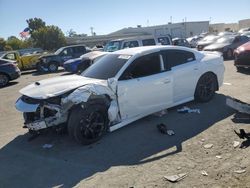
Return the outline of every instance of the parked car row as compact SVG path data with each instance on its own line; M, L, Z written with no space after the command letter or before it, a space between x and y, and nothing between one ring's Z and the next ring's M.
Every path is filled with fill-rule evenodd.
M0 87L2 87L6 86L9 82L9 81L14 80L20 77L21 73L20 70L17 65L17 62L15 61L8 60L4 59L0 59Z
M245 61L245 55L248 59L247 52L243 53L240 49L245 49L245 46L236 50L241 45L249 41L249 33L250 28L246 28L241 30L237 34L230 32L222 32L217 35L213 34L203 33L198 36L191 37L186 39L184 38L174 38L172 39L170 35L166 35L157 37L149 35L112 40L108 42L105 46L97 45L91 49L83 45L78 45L66 46L59 49L54 53L47 54L42 51L42 49L26 49L22 51L15 51L3 52L0 57L1 59L12 60L16 62L16 64L20 70L34 69L35 67L40 72L56 72L61 65L66 71L74 73L81 73L100 58L111 52L123 49L142 46L163 45L168 45L183 46L191 48L195 47L199 50L210 51L216 51L221 53L225 59L231 59L235 56L235 64L239 65L238 61ZM241 64L238 69L242 68ZM5 84L5 81L1 82Z

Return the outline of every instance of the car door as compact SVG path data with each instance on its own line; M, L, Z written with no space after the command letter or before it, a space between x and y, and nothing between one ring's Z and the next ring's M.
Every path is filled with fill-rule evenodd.
M73 58L73 49L71 48L65 48L60 54L62 61L63 62L67 61L68 60Z
M163 62L162 57L159 53L155 53L140 57L133 61L123 73L118 82L117 93L120 112L122 120L132 118L137 116L146 115L166 108L172 104L172 75L170 71L165 71Z
M197 82L199 77L199 65L195 59L195 55L191 52L183 50L167 50L165 51L164 52L164 61L166 65L164 66L170 66L171 71L173 78L173 100L174 104L179 104L183 102L183 101L187 101L193 98L196 85Z

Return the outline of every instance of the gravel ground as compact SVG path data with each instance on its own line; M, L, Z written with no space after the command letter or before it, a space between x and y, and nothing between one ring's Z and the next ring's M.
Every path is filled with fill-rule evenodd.
M227 96L232 96L250 103L250 73L237 73L232 61L225 61L226 71L223 87L217 93L213 100L208 103L200 104L193 102L185 104L187 107L200 109L201 113L180 114L175 111L183 105L170 109L167 115L161 117L149 116L107 135L97 143L89 146L80 146L70 139L67 134L60 135L53 133L41 136L31 142L27 141L30 136L26 129L22 129L23 123L22 114L15 110L14 104L19 95L18 90L32 82L46 78L66 74L62 72L55 74L38 75L34 72L25 72L19 80L14 81L7 87L0 89L0 187L22 187L26 188L33 187L109 187L200 187L250 187L250 152L249 148L242 149L238 146L234 148L233 141L242 142L232 130L243 127L250 131L250 124L235 124L231 120L235 112L224 104ZM157 123L164 123L176 133L172 136L164 135L159 133L156 127ZM173 175L187 173L185 178L176 183L172 183L164 179L164 176ZM52 143L53 147L45 149L41 146ZM208 144L213 144L209 150L203 147ZM206 172L207 176L201 174L202 170ZM240 169L243 173L235 173ZM250 142L245 142L246 147Z

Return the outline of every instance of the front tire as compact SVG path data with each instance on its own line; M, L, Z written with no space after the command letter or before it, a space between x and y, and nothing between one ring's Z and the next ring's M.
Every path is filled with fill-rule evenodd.
M9 77L5 74L0 73L0 87L3 87L7 85L9 81Z
M215 93L217 85L217 83L216 76L211 73L207 73L202 76L201 77L198 82L196 88L194 97L196 101L201 102L206 102L210 101L213 97Z
M58 69L58 64L55 62L50 62L48 65L48 71L51 72L56 72Z
M108 124L107 107L106 109L105 105L101 104L93 103L95 104L84 105L84 108L80 105L74 108L71 112L68 123L68 130L69 136L79 143L85 145L91 144L101 139L102 136L107 132Z

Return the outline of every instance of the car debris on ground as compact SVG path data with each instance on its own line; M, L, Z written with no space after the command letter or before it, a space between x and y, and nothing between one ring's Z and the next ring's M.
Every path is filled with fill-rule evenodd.
M244 169L241 169L233 171L238 174L241 174L246 172L246 170Z
M175 134L173 130L168 129L166 125L162 123L160 124L158 124L157 127L159 131L163 134L167 134L167 135L171 136Z
M214 156L219 159L222 159L222 156L218 155Z
M196 113L200 114L200 109L192 109L186 106L184 106L180 109L177 109L177 112L180 113Z
M154 116L161 117L167 114L168 113L167 109L163 110L162 110L153 114L156 115Z
M225 82L222 84L231 86L233 84Z
M206 149L211 149L213 146L213 144L205 144L203 147Z
M238 141L234 141L233 143L233 147L236 148L240 145L240 142Z
M202 170L201 173L203 176L208 176L208 173L204 170Z
M165 179L169 181L175 183L173 182L177 182L183 179L187 176L187 173L181 173L181 174L166 176L164 176Z

